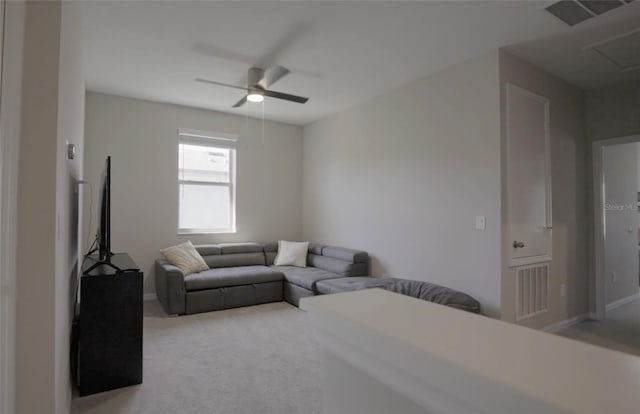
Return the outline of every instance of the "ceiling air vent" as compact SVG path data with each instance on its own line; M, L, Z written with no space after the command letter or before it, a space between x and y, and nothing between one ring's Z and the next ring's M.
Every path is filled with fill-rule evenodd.
M617 8L634 0L561 0L545 8L550 13L567 24L572 26Z
M612 63L622 71L640 70L640 28L589 46L586 49L594 51L602 56Z
M562 0L547 7L546 10L567 24L572 26L593 17L593 14L581 6L576 2L572 0Z
M595 14L598 15L602 14L621 6L625 3L621 1L605 0L579 0L579 2L589 10Z

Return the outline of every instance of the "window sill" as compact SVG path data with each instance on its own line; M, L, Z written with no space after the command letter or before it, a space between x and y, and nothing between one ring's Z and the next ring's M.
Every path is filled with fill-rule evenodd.
M180 235L194 235L217 234L233 234L237 232L235 229L221 230L202 230L198 229L188 230L184 230L180 229L182 230L178 230L177 234Z

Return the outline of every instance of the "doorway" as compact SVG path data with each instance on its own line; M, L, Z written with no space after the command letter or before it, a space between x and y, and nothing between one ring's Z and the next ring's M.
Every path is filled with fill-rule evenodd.
M590 312L593 319L602 320L606 318L608 312L632 302L640 298L640 212L638 208L640 201L640 135L631 136L593 142L593 170L594 248L593 275L591 279Z

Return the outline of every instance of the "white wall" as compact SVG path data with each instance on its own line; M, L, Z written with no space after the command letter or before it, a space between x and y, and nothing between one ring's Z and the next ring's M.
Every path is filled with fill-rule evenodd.
M305 240L366 250L372 255L372 273L377 276L389 276L434 282L467 292L479 300L487 314L500 317L500 146L498 51L468 61L309 125L304 128L303 236ZM475 215L486 215L487 230L475 230Z
M638 164L636 143L628 144L607 146L603 147L603 156L602 160L605 188L605 240L604 244L605 284L606 303L609 304L637 294L640 289L639 284L639 273L637 231L638 213L636 209L637 197L637 184Z
M79 223L79 189L77 181L83 177L84 122L85 108L85 90L82 49L81 3L63 1L61 8L58 106L58 120L56 158L57 162L56 181L57 240L56 247L55 318L56 327L55 350L56 412L61 413L68 412L71 403L70 372L70 334L77 282L79 247L78 241ZM74 160L67 160L67 142L76 146L76 156Z
M99 179L106 155L112 155L112 251L129 253L145 273L145 293L155 292L153 273L153 261L160 256L159 249L188 240L199 243L288 239L296 240L301 238L302 127L273 122L265 122L263 142L261 121L240 116L180 106L112 96L89 92L87 96L85 166L86 176L93 187L93 205L90 210L86 196L84 210L92 212L91 237L95 234ZM236 234L178 235L177 132L179 127L236 134L240 137L237 152L237 230Z
M66 161L65 142L70 141L82 148L84 107L84 87L82 67L79 3L53 1L49 2L31 2L27 3L23 69L22 124L19 172L17 265L18 271L16 300L17 306L16 354L17 380L16 406L19 413L69 412L71 393L69 377L69 344L73 279L77 255L77 204L74 199L75 182L82 170L82 151L75 161Z
M588 134L591 140L600 140L640 134L640 79L586 92L586 99L587 125Z
M60 20L60 2L37 3L27 3L23 75L22 130L20 157L18 212L18 277L16 301L17 305L17 350L16 354L17 376L17 412L51 412L55 406L55 304L56 248L56 158L53 154L57 154L58 63Z
M589 204L587 196L587 145L584 124L584 95L582 91L501 50L500 58L501 110L504 115L506 110L505 93L506 84L510 83L550 99L550 122L552 209L553 226L552 235L552 259L549 270L550 274L549 312L524 320L520 324L536 328L541 328L588 312L587 303L588 287L587 246L588 223L586 212ZM515 322L515 269L508 267L509 250L507 205L504 201L502 210L503 228L503 242L502 319ZM506 162L506 126L503 115L503 162ZM506 200L506 178L503 174L503 200ZM566 296L561 296L561 284L566 284Z

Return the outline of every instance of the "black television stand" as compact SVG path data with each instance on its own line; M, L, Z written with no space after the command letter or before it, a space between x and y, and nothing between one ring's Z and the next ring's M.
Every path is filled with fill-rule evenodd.
M80 294L77 319L74 325L75 332L72 338L75 355L71 355L74 362L73 376L81 396L142 383L143 274L127 253L117 253L110 256L108 262L100 261L97 255L90 255L84 260L80 282Z

